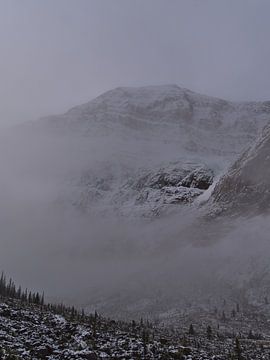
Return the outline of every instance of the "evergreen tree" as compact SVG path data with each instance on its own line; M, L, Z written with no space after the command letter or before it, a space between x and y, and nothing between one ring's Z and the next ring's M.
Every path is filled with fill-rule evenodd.
M81 317L80 315L81 321L83 321L85 320L85 313L83 308L81 311Z
M222 313L222 321L226 321L226 316L224 310Z
M44 303L44 293L43 291L41 298L41 304L43 307Z
M28 297L28 303L32 303L33 299L32 297L32 293L30 290Z
M98 315L96 311L95 312L93 322L93 337L96 338L97 332L97 327Z
M195 333L194 328L192 324L191 323L189 329L188 334L191 335L195 335Z
M206 331L207 335L207 339L210 340L211 340L212 336L212 329L210 325L208 327L207 325L207 330Z
M136 324L135 320L132 320L132 332L135 333L136 331Z
M149 341L149 335L148 331L147 331L144 329L143 328L142 334L142 338L144 353L144 358L147 354L147 345Z
M241 356L242 350L241 352L240 342L237 336L235 339L235 349L236 359L238 360L242 360L242 354Z

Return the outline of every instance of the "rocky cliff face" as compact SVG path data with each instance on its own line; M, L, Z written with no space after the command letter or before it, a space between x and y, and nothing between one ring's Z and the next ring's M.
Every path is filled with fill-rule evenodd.
M270 206L270 127L268 126L263 130L262 134L252 146L242 154L239 158L230 168L228 172L224 175L215 188L212 195L212 201L217 211L224 213L245 213L254 214L269 212Z
M210 168L202 164L177 162L158 169L140 169L134 174L130 173L121 179L121 183L117 183L117 179L111 175L105 176L101 179L89 170L82 178L79 188L81 192L76 198L80 199L76 203L77 208L87 211L92 208L94 203L98 206L102 203L110 205L107 213L113 209L115 213L126 216L130 215L142 215L148 217L158 216L167 211L174 210L177 206L190 204L207 189L209 188L213 181L214 173Z

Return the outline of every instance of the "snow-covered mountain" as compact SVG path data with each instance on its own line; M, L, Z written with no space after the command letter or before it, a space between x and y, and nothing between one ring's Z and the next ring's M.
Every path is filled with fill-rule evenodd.
M73 108L63 115L53 116L43 119L39 123L55 132L76 131L85 136L111 136L115 133L122 141L136 139L139 147L141 141L150 141L154 143L164 143L162 150L166 149L165 143L171 150L173 145L183 154L184 152L228 156L236 154L255 138L265 124L269 121L270 113L270 102L252 102L236 103L198 94L175 85L153 86L134 88L117 88L108 92L85 104Z
M207 303L210 297L216 300L223 296L229 297L231 292L245 291L253 276L250 267L250 260L257 250L253 248L254 234L245 222L236 223L225 217L206 217L208 209L219 209L241 201L254 205L258 201L263 203L268 190L268 129L264 130L262 138L253 143L270 119L270 102L235 103L206 96L172 85L140 88L118 88L102 95L90 102L72 109L65 114L50 117L26 124L10 134L8 145L0 141L2 170L0 181L2 211L0 221L7 244L12 240L14 249L20 249L12 258L20 258L30 247L33 261L39 259L34 268L42 268L49 292L53 287L49 278L56 278L57 283L50 295L67 298L80 305L93 306L108 314L130 315L150 313L154 316L176 309L180 311L188 304ZM267 249L257 256L256 271L259 277L265 269L265 254L269 253L265 239L268 230L267 223L258 222L252 228L262 230L261 249ZM250 198L245 186L247 175L259 188L255 198ZM219 177L236 158L240 158L225 177L218 181ZM72 278L76 288L76 295L66 282L65 278ZM2 255L1 261L7 266L7 256ZM247 253L242 260L242 247ZM266 294L261 291L260 302ZM249 246L244 242L249 237Z
M145 215L158 214L169 204L171 209L177 203L191 203L194 198L208 188L215 176L222 172L237 155L253 141L270 119L270 102L247 102L237 103L198 94L175 85L132 88L121 87L110 91L85 104L73 108L63 115L51 116L29 124L24 127L28 132L33 131L35 138L37 133L47 133L50 137L61 138L61 142L66 144L63 151L68 159L77 159L75 166L69 165L67 172L72 173L72 186L68 191L70 201L85 211L102 211L125 214L140 214ZM206 188L202 189L196 185L186 186L181 183L186 174L187 165L190 169L190 175L201 169L207 169L210 182ZM149 185L149 181L141 181L146 177L160 178L171 170L179 175L174 185L162 181L158 186ZM61 169L62 160L58 165ZM67 198L65 193L61 198Z

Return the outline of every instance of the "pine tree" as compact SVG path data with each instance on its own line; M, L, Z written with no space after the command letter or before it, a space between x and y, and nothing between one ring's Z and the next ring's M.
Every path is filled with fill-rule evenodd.
M192 324L191 323L189 329L188 334L191 335L195 335L195 333L194 328Z
M41 298L41 304L43 307L44 303L44 293L43 291Z
M242 354L241 356L242 350L241 352L240 342L237 336L235 339L235 352L237 360L242 360Z
M207 325L207 330L206 331L207 335L207 339L210 340L211 340L212 336L212 329L210 325L208 327Z
M135 320L132 320L132 332L135 333L136 331L136 324Z
M83 308L81 311L81 316L80 317L81 321L84 321L85 319L85 313Z
M142 339L144 352L144 356L148 355L147 354L147 345L149 341L149 334L144 328L142 334Z
M32 298L32 293L30 290L28 297L28 303L32 303L33 299Z
M38 292L34 295L34 297L33 302L38 305L40 305L40 296Z
M20 285L16 293L16 298L21 299L22 295L22 290Z
M96 338L97 332L97 325L98 315L96 311L95 311L93 323L93 337Z
M224 310L222 313L222 321L226 321L226 316Z

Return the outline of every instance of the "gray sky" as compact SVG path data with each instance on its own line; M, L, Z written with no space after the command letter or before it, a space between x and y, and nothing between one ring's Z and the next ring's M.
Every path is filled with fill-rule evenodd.
M117 86L150 85L168 83L174 83L203 93L236 100L250 99L259 100L270 100L270 82L269 69L270 59L269 22L270 0L14 0L0 0L0 125L13 124L53 113L63 112L73 106L87 101L105 91Z

